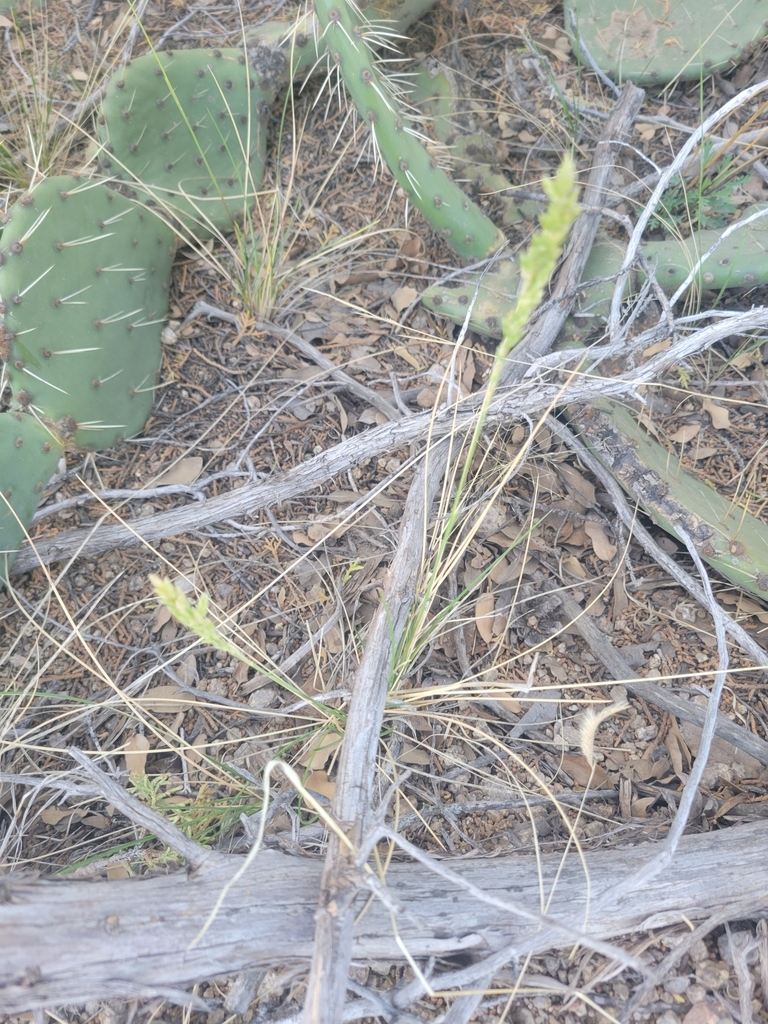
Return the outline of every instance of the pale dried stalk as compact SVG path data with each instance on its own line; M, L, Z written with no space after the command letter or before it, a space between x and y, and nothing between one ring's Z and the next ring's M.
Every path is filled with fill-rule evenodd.
M412 482L404 510L399 542L378 608L368 633L364 655L354 676L333 804L333 814L358 851L372 823L376 807L374 784L384 710L396 652L416 595L431 507L441 483L448 456L447 445L439 445L419 467ZM360 890L360 873L353 854L331 834L316 918L315 944L304 1011L305 1024L335 1024L342 1019L352 953L356 898Z

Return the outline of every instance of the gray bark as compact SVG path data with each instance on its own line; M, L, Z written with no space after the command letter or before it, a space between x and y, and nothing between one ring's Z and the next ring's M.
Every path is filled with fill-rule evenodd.
M200 981L265 966L310 963L323 863L264 850L229 892L215 920L198 944L191 948L221 890L242 863L242 858L214 855L196 871L120 881L47 881L10 875L0 879L0 1011L7 1014L100 998L124 999L160 994L179 1000L183 990ZM613 886L619 894L590 919L587 908L587 885L579 857L569 855L548 908L548 916L601 940L710 915L730 906L743 918L745 900L756 914L768 906L768 824L756 823L714 833L684 837L669 872L634 891L631 880L656 848L650 845L586 854L594 904ZM520 956L573 941L515 916L444 881L420 864L392 863L385 876L390 895L399 905L398 929L411 955L418 959L465 950L481 958L514 944ZM452 870L483 890L491 900L512 901L537 914L561 863L557 854L542 858L544 885L540 886L535 857L513 855L488 859L451 861ZM375 899L355 926L352 954L356 963L373 959L400 963L404 957L393 936L389 910Z

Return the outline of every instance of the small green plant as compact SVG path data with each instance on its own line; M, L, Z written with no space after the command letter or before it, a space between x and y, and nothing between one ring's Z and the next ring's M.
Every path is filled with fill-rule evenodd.
M648 225L649 231L660 230L668 233L677 233L682 230L684 234L709 228L720 229L732 222L740 210L740 205L736 202L738 189L747 181L747 175L739 171L732 156L726 156L719 163L716 169L712 172L713 143L708 139L702 147L700 161L702 171L690 182L681 178L666 192Z
M185 795L183 781L168 774L149 775L143 771L130 775L129 790L148 807L158 812L191 839L205 847L211 847L222 833L237 824L242 814L251 815L260 809L261 801L250 796L244 791L237 791L227 795L220 795L221 787L206 783L202 784L193 795Z

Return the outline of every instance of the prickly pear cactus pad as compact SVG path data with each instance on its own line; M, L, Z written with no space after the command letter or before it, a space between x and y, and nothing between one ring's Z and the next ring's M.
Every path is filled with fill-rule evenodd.
M40 500L41 493L54 473L62 451L62 445L46 427L29 415L7 412L0 415L0 577L5 576L12 560L11 554L16 551L24 538L25 528L30 522Z
M679 459L650 436L621 404L608 400L597 400L588 408L570 409L572 420L582 431L586 441L629 493L638 499L648 513L665 530L679 538L678 528L685 531L704 560L739 587L764 600L768 599L768 547L766 526L732 499L723 495L684 468Z
M367 36L373 41L380 40L387 27L371 25L347 0L315 0L315 10L331 60L337 67L359 114L368 125L379 153L399 184L432 226L463 259L481 259L501 246L505 237L475 203L471 201L437 164L420 139L420 134L409 120L400 101L377 66Z
M168 292L175 242L173 232L153 214L101 183L61 176L48 179L20 198L8 212L0 246L0 353L10 379L16 409L31 410L75 446L103 448L142 430L153 401L155 378L160 362L160 337L168 307Z
M673 293L686 281L691 270L701 258L705 257L693 278L693 288L716 290L751 287L768 284L768 216L759 218L720 241L723 232L713 229L704 229L684 239L676 238L643 243L643 255L654 269L657 281L666 292ZM514 303L518 285L518 273L515 259L505 259L484 276L479 273L468 274L463 281L452 281L450 286L439 284L430 286L421 295L422 302L431 310L457 323L463 323L471 302L470 328L498 338L501 334L501 320ZM623 245L611 238L598 238L588 258L583 276L583 282L597 281L584 288L578 302L573 326L590 329L599 326L608 315L614 288L614 277L621 268L625 252ZM644 275L637 273L624 294L628 298ZM758 204L744 211L745 217L763 209Z
M96 119L97 138L103 146L100 161L101 171L132 183L144 203L158 205L172 222L175 218L200 241L219 231L227 231L247 212L263 180L266 143L266 120L273 95L272 89L259 87L257 73L247 65L242 50L196 49L146 54L116 73L109 82Z
M565 26L576 52L586 61L585 49L597 65L616 82L629 80L646 85L666 83L678 78L695 79L736 66L742 59L746 47L766 36L766 14L764 0L676 0L666 3L661 0L634 0L630 3L613 0L565 0Z

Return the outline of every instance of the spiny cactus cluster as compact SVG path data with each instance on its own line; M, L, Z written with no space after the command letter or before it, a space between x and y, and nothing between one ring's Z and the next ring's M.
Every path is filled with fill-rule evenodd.
M108 83L96 122L97 137L103 148L100 161L101 170L131 183L139 198L148 206L157 206L172 221L177 221L201 241L220 231L228 231L243 216L263 178L266 147L266 122L274 92L268 87L260 88L255 71L247 65L242 49L192 50L150 53L135 60Z
M398 183L434 229L448 242L462 259L480 259L504 245L504 237L492 221L448 176L425 146L402 102L386 77L379 69L367 37L371 31L370 24L350 3L333 0L315 0L315 10L331 60L337 66L358 113L369 127L375 145Z
M313 12L292 28L272 21L247 34L245 50L200 49L146 54L119 70L107 84L95 118L98 168L90 177L59 177L37 182L12 204L5 217L0 254L0 385L10 383L11 408L0 415L0 577L6 575L46 484L65 450L98 450L141 431L151 408L177 234L202 241L230 229L249 212L264 175L267 116L278 90L316 65L322 31ZM434 0L376 0L368 9L373 17L388 19L390 30L401 31L430 6ZM461 223L464 232L477 231L471 210ZM493 226L480 215L479 223L490 239Z
M45 180L19 198L6 216L0 252L0 352L11 387L13 414L0 415L0 435L3 439L2 490L5 500L0 511L0 550L16 548L29 517L30 487L35 494L64 447L104 448L141 430L151 409L156 375L160 361L160 335L167 312L171 270L175 246L174 233L151 213L101 183L62 176Z

